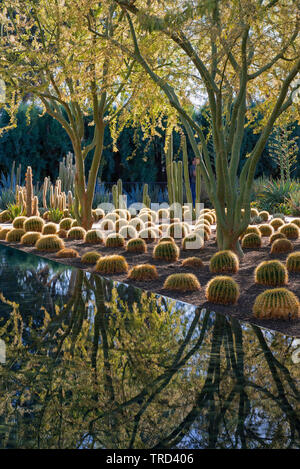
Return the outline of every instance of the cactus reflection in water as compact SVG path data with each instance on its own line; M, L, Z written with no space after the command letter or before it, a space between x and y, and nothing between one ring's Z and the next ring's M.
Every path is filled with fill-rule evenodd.
M152 448L300 448L299 392L300 386L300 367L292 360L296 347L293 338L239 322L229 318L106 280L97 275L70 268L0 246L0 299L1 321L0 339L6 343L6 363L0 366L0 410L1 425L0 448Z

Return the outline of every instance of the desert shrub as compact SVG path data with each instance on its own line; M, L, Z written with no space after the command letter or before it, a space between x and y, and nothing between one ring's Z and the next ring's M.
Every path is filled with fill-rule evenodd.
M30 232L34 231L38 232L42 232L45 222L41 217L35 216L33 216L26 219L23 225L23 227L26 232L30 231Z
M57 227L55 223L50 222L50 223L45 224L43 228L42 233L43 235L52 234L56 234L57 232Z
M94 229L90 229L92 230L89 230L85 233L84 242L88 244L102 244L104 241L104 239L100 230Z
M287 238L288 239L298 239L299 237L300 231L297 225L296 225L292 223L288 223L290 224L286 224L281 227L280 226L279 232L284 234Z
M273 289L267 290L260 294L255 300L253 308L253 312L254 316L260 319L292 319L299 318L299 301L296 295L292 292L285 288L277 288Z
M70 248L64 248L57 252L56 257L59 258L75 258L79 257L79 253L74 249Z
M26 232L21 238L20 240L21 244L34 246L39 238L42 236L41 233L37 232Z
M135 238L131 239L127 242L126 249L128 252L143 253L147 252L147 246L145 241L143 240L145 239L138 238Z
M196 257L191 257L184 259L182 262L182 266L191 268L196 269L196 270L201 269L204 267L204 263L203 262L200 258Z
M271 254L277 254L290 252L293 250L293 246L290 240L286 239L278 239L274 241L271 246Z
M261 236L256 233L248 233L242 238L242 242L241 244L243 249L253 249L260 248L262 243Z
M116 248L123 247L125 244L125 240L123 236L121 234L117 233L110 233L112 234L108 235L105 241L105 246L108 248Z
M155 247L153 251L153 255L154 259L159 260L169 261L174 261L178 260L179 255L180 251L178 247L174 242L169 242L167 241L162 243L158 243Z
M41 236L37 241L35 245L36 249L41 250L39 251L53 252L58 251L64 248L65 246L63 240L56 235L44 235L46 236Z
M146 264L142 264L140 265L134 266L129 272L128 276L131 280L140 281L150 281L154 280L158 278L158 274L155 266L154 265Z
M83 263L92 264L96 264L96 263L99 259L101 256L101 254L95 251L89 251L85 253L81 256L81 260Z
M25 232L23 229L19 229L13 228L7 232L5 240L8 242L20 242L21 239Z
M186 236L182 241L182 249L185 250L197 250L201 249L204 245L204 238L200 236L197 232L195 232Z
M224 250L216 253L211 257L209 265L210 271L213 273L218 273L227 272L236 273L239 268L239 260L236 254L229 250Z
M236 303L239 297L239 289L238 285L235 280L228 276L216 276L209 281L206 286L205 294L208 301L212 303L228 305Z
M288 281L288 273L286 268L284 264L283 264L278 260L272 260L270 261L263 261L256 267L254 276L255 278L255 283L263 285L272 286L276 286L274 287L285 285Z
M16 217L13 221L13 228L19 229L23 229L24 227L24 222L26 221L27 217L23 216L18 216L20 217Z
M104 274L110 274L123 273L128 272L128 265L125 258L123 256L117 255L110 255L112 256L108 256L100 257L97 262L95 267L95 271Z
M283 220L280 218L273 218L270 222L269 224L272 226L275 231L276 231L282 226L285 224Z
M286 264L286 266L288 271L291 272L299 273L300 271L300 251L292 253L287 257Z
M273 227L269 224L263 224L258 227L258 228L260 232L262 237L267 237L271 236L274 232L274 231Z
M72 218L68 217L62 219L59 224L59 229L62 229L68 231L71 227L74 220Z
M200 284L197 278L194 274L188 273L178 273L176 274L172 274L167 277L164 283L163 288L167 290L179 291L181 292L192 291L196 291L201 288Z

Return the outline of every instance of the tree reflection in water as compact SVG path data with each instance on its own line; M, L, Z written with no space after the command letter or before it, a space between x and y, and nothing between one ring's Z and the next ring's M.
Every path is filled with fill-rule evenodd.
M41 262L37 265L2 263L0 278L1 299L0 306L0 338L6 342L6 363L0 366L0 444L2 448L285 448L300 448L299 387L300 365L292 363L293 339L255 326L241 325L238 321L183 305L133 288L115 284L96 275L61 267L56 271L52 264ZM15 282L7 289L13 277Z

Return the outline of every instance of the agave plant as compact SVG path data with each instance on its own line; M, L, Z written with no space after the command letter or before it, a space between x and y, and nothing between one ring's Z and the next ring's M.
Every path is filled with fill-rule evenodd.
M257 196L261 210L266 210L271 212L278 211L283 211L286 199L289 198L290 194L296 189L298 184L295 182L284 181L286 182L278 181L270 181L265 184L265 186L257 195Z
M291 209L292 215L296 216L300 216L300 190L295 190L297 191L293 191L290 195L288 199L287 197L287 202L289 206Z

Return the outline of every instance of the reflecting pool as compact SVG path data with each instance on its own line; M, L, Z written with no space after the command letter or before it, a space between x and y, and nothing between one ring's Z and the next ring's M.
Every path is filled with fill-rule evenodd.
M97 275L74 269L0 245L0 448L107 448L114 449L137 448L300 448L300 340L237 321L225 316L206 311L103 279Z

